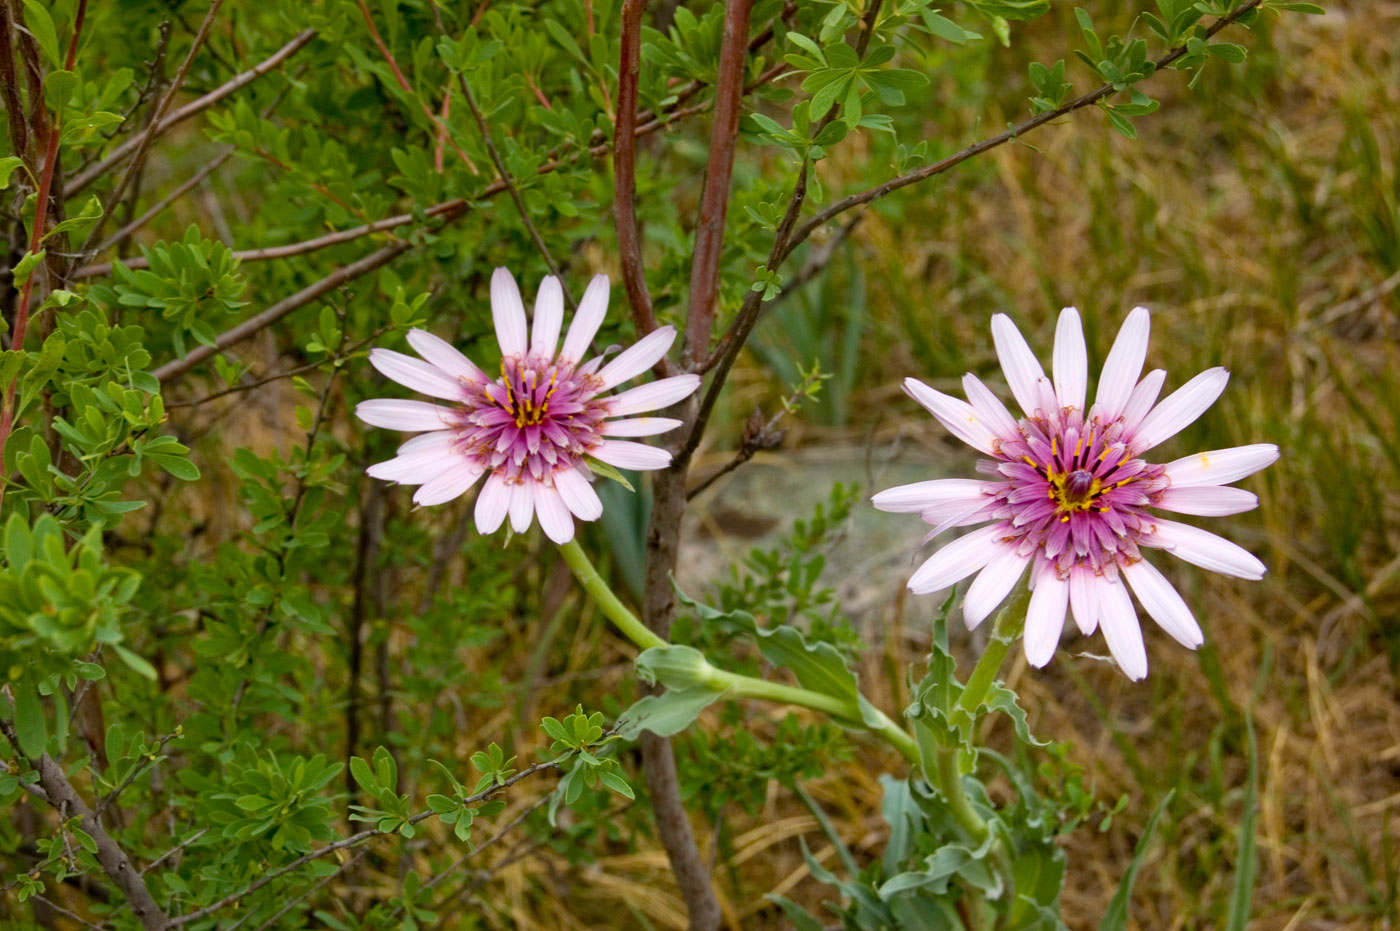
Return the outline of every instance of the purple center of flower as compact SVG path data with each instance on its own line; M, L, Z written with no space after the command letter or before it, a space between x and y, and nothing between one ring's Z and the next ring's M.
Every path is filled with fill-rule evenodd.
M532 355L523 360L513 356L503 359L500 378L489 382L464 382L467 395L461 406L460 442L463 450L484 468L502 475L509 481L521 481L527 475L541 482L557 468L571 468L604 440L599 429L609 413L607 400L596 396L600 382L591 372L580 372L570 361L557 362Z
M1122 441L1123 424L1117 419L1103 425L1096 416L1086 424L1078 411L1069 411L1048 421L1038 417L1019 421L1020 439L997 444L997 460L982 460L978 469L1005 480L988 485L993 498L990 515L1001 520L1007 542L1018 542L1021 554L1037 551L1063 577L1077 564L1098 572L1114 571L1120 562L1137 560L1140 537L1149 530L1152 522L1146 510L1168 485L1161 465L1153 465L1133 456L1128 445Z

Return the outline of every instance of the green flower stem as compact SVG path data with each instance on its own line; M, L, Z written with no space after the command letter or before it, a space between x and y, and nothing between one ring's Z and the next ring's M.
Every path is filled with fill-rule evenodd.
M874 714L874 724L863 721L861 709L836 697L806 689L730 672L710 666L706 671L705 686L717 691L726 691L733 698L751 698L816 710L848 723L857 723L889 744L908 760L916 765L920 762L917 746L912 737L881 711L871 708ZM559 547L564 559L580 583L605 614L627 638L643 650L671 645L646 627L616 596L597 571L575 539Z
M608 619L612 621L623 634L641 649L668 646L667 642L646 627L617 597L593 565L575 538L559 547L561 554L579 582Z
M986 840L989 830L988 826L972 805L963 787L961 769L961 751L956 746L939 748L936 764L936 781L948 803L949 809L955 819L972 837L975 842L979 844Z
M970 726L978 716L978 711L998 675L1011 647L1023 632L1030 596L1029 587L1023 585L1018 588L1011 601L997 614L990 639L976 665L957 704L955 722L962 726Z

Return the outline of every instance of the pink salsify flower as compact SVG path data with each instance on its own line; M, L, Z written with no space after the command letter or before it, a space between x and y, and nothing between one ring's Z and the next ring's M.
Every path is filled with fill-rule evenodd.
M407 342L425 361L385 349L373 349L369 361L389 379L448 403L390 399L367 400L357 405L356 414L370 425L414 433L394 458L368 467L369 476L419 487L412 498L417 505L437 505L459 497L485 476L473 513L479 533L496 532L508 515L516 533L527 531L536 515L547 537L561 544L574 538L574 517L588 522L601 517L602 503L590 483L589 459L622 469L653 470L668 466L672 456L666 450L618 438L657 435L682 424L671 418L629 416L666 407L694 393L701 380L697 374L674 375L607 396L603 393L651 369L667 353L677 334L672 326L659 327L604 365L602 356L582 361L605 316L609 297L608 277L599 274L590 282L559 349L564 309L563 293L558 278L545 277L536 296L532 327L527 330L526 313L517 284L507 269L497 268L491 280L492 315L502 356L498 376L489 376L448 343L424 330L411 330Z
M1009 385L1026 416L1018 420L974 374L963 376L967 402L942 393L910 377L903 388L952 433L988 457L977 466L985 479L940 479L896 487L875 495L872 504L885 511L917 513L934 528L924 542L953 527L992 522L943 546L915 571L907 584L914 593L936 593L977 572L964 598L963 615L969 629L977 625L1004 601L1029 567L1031 594L1022 642L1031 665L1044 667L1058 645L1067 610L1085 636L1101 627L1114 660L1134 681L1147 675L1147 656L1130 588L1150 616L1172 637L1192 650L1204 641L1196 618L1172 584L1144 556L1144 549L1159 549L1209 570L1246 579L1263 578L1265 565L1241 547L1208 531L1154 514L1152 509L1202 516L1225 516L1254 509L1258 498L1248 491L1226 486L1275 462L1280 451L1269 443L1199 453L1164 464L1150 463L1142 456L1195 421L1221 395L1229 376L1224 368L1208 369L1156 404L1166 373L1155 369L1139 380L1149 340L1149 312L1140 306L1129 314L1105 362L1093 406L1086 409L1088 361L1079 314L1075 308L1063 309L1055 332L1052 383L1009 317L999 314L991 318L995 346Z

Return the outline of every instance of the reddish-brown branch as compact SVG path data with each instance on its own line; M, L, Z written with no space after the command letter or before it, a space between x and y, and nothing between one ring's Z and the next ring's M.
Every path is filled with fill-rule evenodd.
M645 335L656 328L653 306L646 282L636 210L636 154L637 116L642 22L647 5L646 0L625 0L622 5L618 90L614 136L614 215L624 282L638 334Z
M36 198L35 215L28 252L32 254L37 253L46 234L50 195L58 162L61 131L61 114L56 114L49 129L44 163ZM14 321L11 349L22 350L27 330L35 278L39 271L33 268L22 287ZM3 408L0 412L0 480L4 477L3 453L14 424L16 393L18 378L17 374L6 387ZM79 0L74 21L73 32L65 58L65 70L72 71L82 27L85 18L86 0ZM0 482L0 499L3 499L4 485ZM11 39L6 35L0 38L7 44Z
M364 0L356 0L373 41L388 65L401 89L417 103L431 124L444 134L447 142L458 156L473 174L478 173L475 164L451 137L447 123L436 116L428 105L420 99L402 71L388 46L383 40L374 22L371 14Z
M288 58L311 41L317 33L315 29L307 29L300 33L275 53L249 70L241 73L216 89L173 111L157 122L153 122L155 138L163 135L176 125L202 112L253 81L276 69ZM113 167L131 156L141 144L143 137L128 139L105 157L67 180L66 193L71 197L102 176Z
M696 229L690 284L690 300L686 323L686 341L682 362L688 369L707 356L718 298L721 258L748 53L748 34L752 0L730 0L726 5L716 91L714 124L699 218Z
M19 81L14 59L12 37L15 25L11 18L9 2L0 0L0 90L3 94L10 139L16 155L21 158L24 164L32 169L28 127L24 119L24 109L19 87Z

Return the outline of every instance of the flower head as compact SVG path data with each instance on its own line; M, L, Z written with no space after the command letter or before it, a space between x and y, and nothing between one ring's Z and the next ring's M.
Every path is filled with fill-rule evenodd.
M1171 636L1192 650L1204 642L1200 627L1180 594L1144 556L1143 548L1161 549L1199 566L1238 578L1261 579L1266 567L1243 548L1208 531L1157 516L1152 509L1202 516L1225 516L1255 508L1256 495L1227 485L1267 466L1279 457L1277 446L1261 444L1200 453L1162 465L1149 462L1142 456L1195 421L1221 395L1229 376L1223 367L1205 371L1156 404L1166 373L1157 369L1140 378L1149 335L1149 311L1140 307L1130 312L1104 364L1093 405L1087 408L1088 359L1077 309L1062 310L1056 330L1051 381L1015 326L1005 314L992 317L994 344L1012 393L1025 414L1019 421L973 374L964 375L965 402L910 378L903 388L951 432L986 456L977 467L986 479L933 479L877 493L872 504L885 511L919 513L933 528L927 540L954 526L991 523L942 547L916 570L907 584L915 593L933 593L978 572L962 603L965 623L974 628L1004 600L1030 566L1031 594L1023 640L1026 657L1036 667L1045 666L1058 644L1067 610L1085 636L1101 626L1114 659L1132 680L1146 676L1147 658L1129 587L1149 614Z
M492 314L502 356L497 376L488 375L449 344L424 330L409 332L408 343L425 361L385 349L373 349L369 360L384 376L447 404L391 399L367 400L358 405L356 415L371 425L420 434L401 445L395 458L368 467L368 475L389 481L419 486L412 499L419 505L438 505L460 496L486 475L475 509L475 524L482 534L495 532L508 515L515 532L527 531L536 514L545 533L558 544L570 541L574 534L573 516L589 522L602 515L602 503L590 483L589 458L620 468L650 470L666 467L671 457L665 450L612 437L640 437L663 433L681 425L679 420L657 417L617 418L663 408L690 395L699 386L700 376L689 374L668 377L612 395L603 393L653 367L667 353L677 334L672 326L659 327L604 365L602 355L585 362L583 357L606 314L609 290L605 274L592 279L560 348L564 296L558 278L545 277L537 295L530 329L516 281L505 268L496 269L491 282Z

